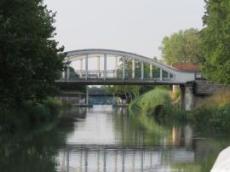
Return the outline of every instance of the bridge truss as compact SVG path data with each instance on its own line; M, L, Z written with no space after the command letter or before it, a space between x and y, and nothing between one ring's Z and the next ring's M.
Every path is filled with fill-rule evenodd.
M66 56L65 61L66 67L61 79L56 82L63 83L79 83L87 85L95 85L118 84L151 84L155 83L162 84L183 84L187 82L195 81L195 73L183 72L159 62L159 61L140 55L132 53L122 51L103 49L86 49L82 50L78 50L74 51L66 52Z

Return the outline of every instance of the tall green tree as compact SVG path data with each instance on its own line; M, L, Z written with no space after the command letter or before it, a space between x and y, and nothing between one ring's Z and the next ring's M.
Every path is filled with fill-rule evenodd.
M0 3L0 94L0 106L11 105L17 105L26 100L38 101L53 93L54 84L54 80L58 78L59 74L63 67L63 56L61 53L64 48L58 48L58 43L54 40L55 32L55 27L53 26L55 14L47 9L42 0L1 0Z
M191 29L186 30L175 33L170 36L166 36L163 40L162 42L162 46L160 48L162 52L162 56L164 60L165 60L167 64L184 63L199 63L201 60L201 43L200 34L198 30L196 29L191 28Z
M230 0L205 0L206 4L206 12L203 18L203 20L205 27L202 32L203 47L203 51L205 60L203 64L203 71L207 78L221 83L230 84Z

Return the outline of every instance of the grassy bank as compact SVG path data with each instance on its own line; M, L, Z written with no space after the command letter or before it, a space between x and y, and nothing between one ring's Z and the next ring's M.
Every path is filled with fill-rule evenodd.
M173 125L184 123L189 123L193 125L197 129L201 131L210 131L218 133L226 133L230 131L230 91L228 90L221 91L206 99L196 108L190 112L186 112L181 109L179 104L178 96L171 96L170 90L159 88L150 91L139 97L132 102L129 107L130 114L133 116L138 116L141 125L148 130L152 130L159 126L158 124Z
M171 123L172 121L176 123L177 122L182 122L186 120L186 116L184 112L181 109L177 100L175 104L175 102L178 98L174 96L171 95L171 91L167 89L161 88L156 88L139 97L132 102L129 107L129 110L132 115L145 114L145 115L150 117L154 117L155 120L160 123Z
M172 107L170 95L168 90L164 89L157 88L155 89L150 91L144 94L133 101L129 106L129 112L134 120L136 124L137 124L146 131L155 135L162 135L162 133L168 133L167 129L164 128L160 126L158 122L160 122L164 120L165 119L162 119L167 117L162 114L165 114L167 110L169 113L172 109Z
M217 92L213 95L204 101L195 109L190 113L189 113L188 117L189 119L196 128L200 129L204 129L204 131L211 132L222 133L226 133L230 131L230 91L228 90L223 90L218 92Z
M19 107L11 109L3 110L1 111L0 116L0 130L5 129L9 130L20 129L28 129L37 128L47 124L48 123L55 121L60 115L63 108L69 106L57 98L47 98L41 102L37 103L30 101L25 102Z

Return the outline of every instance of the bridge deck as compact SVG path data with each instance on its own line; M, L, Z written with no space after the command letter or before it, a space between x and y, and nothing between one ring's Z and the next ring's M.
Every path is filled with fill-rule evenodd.
M169 80L139 80L141 79L133 80L128 79L130 80L106 79L107 80L101 79L91 79L85 80L82 79L78 80L57 80L56 83L59 86L71 86L88 85L175 85L186 84L182 82L177 82Z

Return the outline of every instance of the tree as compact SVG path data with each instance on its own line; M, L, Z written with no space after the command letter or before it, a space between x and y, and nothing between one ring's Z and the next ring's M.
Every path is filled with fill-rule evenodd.
M17 105L24 101L29 100L38 101L53 93L54 85L54 80L58 78L61 70L63 69L63 56L61 53L64 48L57 48L58 44L53 38L55 34L55 27L53 26L55 14L47 9L42 0L15 0L11 1L5 0L1 0L0 3L0 93L1 91L0 102L1 107L8 105Z
M160 48L162 52L162 56L166 62L167 64L184 63L199 63L201 60L201 41L199 31L195 29L192 28L184 31L180 31L168 37L168 36L165 37L162 42L162 47L160 47Z
M206 0L206 12L203 18L203 20L205 27L202 31L203 49L204 58L203 67L203 71L206 77L211 80L216 81L221 83L230 84L230 0Z
M115 85L113 86L108 86L106 87L107 91L113 94L114 95L124 95L126 100L128 101L132 101L134 98L138 97L140 92L141 86L133 85Z

